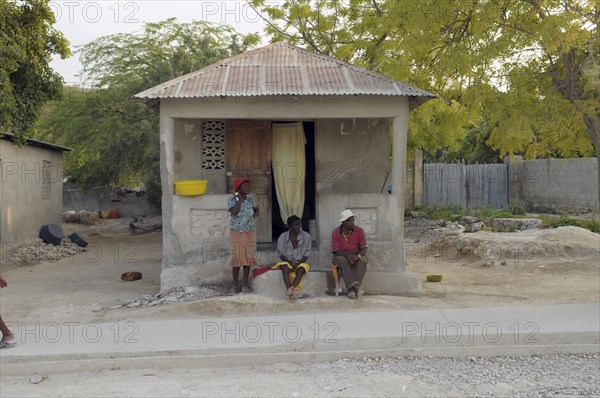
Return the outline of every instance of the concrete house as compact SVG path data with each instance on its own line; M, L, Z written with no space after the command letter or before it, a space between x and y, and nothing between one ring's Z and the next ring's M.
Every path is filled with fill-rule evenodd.
M160 113L161 176L163 193L163 267L161 275L161 288L230 281L227 201L233 191L233 180L239 177L251 178L252 195L261 210L257 222L257 260L265 266L275 261L273 243L284 229L284 222L291 213L302 217L304 227L314 238L314 266L326 269L331 265L330 243L332 229L339 225L338 214L349 207L357 214L357 223L366 231L369 248L369 292L384 291L401 294L406 277L403 258L403 179L409 111L435 97L428 92L352 65L284 43L279 42L234 56L135 95ZM207 193L201 196L178 196L173 185L177 180L208 179ZM393 183L393 193L386 192L388 182Z
M17 245L38 238L40 227L45 224L61 224L63 208L63 153L72 149L28 138L23 145L18 145L12 135L2 135L0 139L0 243L5 247L12 244Z

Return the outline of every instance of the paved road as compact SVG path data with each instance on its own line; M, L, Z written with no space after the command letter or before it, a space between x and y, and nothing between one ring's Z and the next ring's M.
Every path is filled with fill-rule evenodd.
M35 373L55 373L118 368L123 369L185 367L195 368L240 365L263 365L278 362L329 361L344 358L362 358L366 356L442 356L449 357L546 354L551 353L600 353L600 304L574 304L566 305L517 306L458 309L334 312L242 317L218 317L191 319L146 321L125 320L113 323L46 323L13 325L18 342L12 348L0 350L0 373L5 376Z

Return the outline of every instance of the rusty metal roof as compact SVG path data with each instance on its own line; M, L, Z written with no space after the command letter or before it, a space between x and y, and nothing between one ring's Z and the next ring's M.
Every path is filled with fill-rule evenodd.
M226 96L241 97L249 97L279 95L311 96L316 95L330 96L341 95L368 95L409 96L411 110L436 96L411 85L389 79L384 76L324 55L319 54L282 42L277 42L272 44L225 59L196 71L171 80L137 94L136 97L149 102L165 98L201 98Z

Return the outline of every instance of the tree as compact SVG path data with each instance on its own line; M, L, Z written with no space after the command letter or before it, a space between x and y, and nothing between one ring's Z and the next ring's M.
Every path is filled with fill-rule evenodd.
M554 154L565 156L591 155L594 143L597 158L600 163L600 63L599 2L588 0L509 0L487 1L437 0L402 1L390 0L288 0L281 6L273 7L263 0L251 0L252 5L261 12L268 24L266 30L273 41L284 40L305 45L309 49L338 58L428 90L438 95L439 99L427 103L412 113L409 126L409 145L421 147L432 154L441 148L455 150L469 128L485 124L490 129L486 143L502 155L520 153L532 158Z
M67 88L69 93L62 101L54 103L44 114L39 127L40 135L67 146L74 147L75 151L66 155L66 173L72 181L84 188L107 184L130 185L143 182L155 203L160 201L159 142L158 115L133 97L138 92L243 51L258 41L257 35L239 35L231 27L214 25L204 22L179 23L173 18L162 22L146 24L141 32L129 34L118 34L102 37L77 49L83 66L83 73L91 88L84 90Z
M49 5L49 0L0 0L0 61L0 121L0 134L11 133L20 138L30 129L37 116L40 109L48 100L59 98L62 91L63 78L49 67L49 63L53 54L59 55L64 59L70 55L68 42L63 35L51 26L56 22Z
M588 156L593 153L592 142L600 165L600 2L583 0L557 1L522 0L518 3L524 8L521 15L510 14L498 23L506 36L510 35L518 46L532 49L532 54L517 65L507 62L503 64L511 98L504 115L498 117L497 128L491 133L490 142L503 153L515 153L514 142L522 143L525 154L534 157L556 154L562 157L582 155ZM520 115L528 108L533 111L530 120L524 121ZM600 166L598 180L598 197L600 201Z

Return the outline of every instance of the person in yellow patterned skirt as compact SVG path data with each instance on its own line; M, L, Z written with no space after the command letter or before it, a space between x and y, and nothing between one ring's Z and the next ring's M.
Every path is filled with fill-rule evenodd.
M274 265L273 268L279 268L282 270L283 280L286 287L285 294L290 301L296 301L296 296L294 291L301 289L301 281L303 276L310 271L310 267L306 262L311 253L311 247L312 243L310 234L302 230L301 219L293 214L287 221L288 231L282 233L278 240L277 247L277 251L282 261Z

